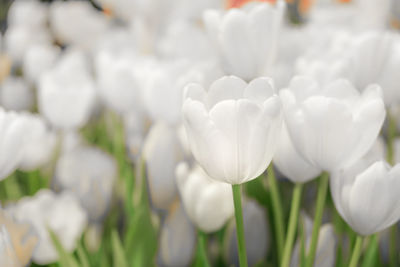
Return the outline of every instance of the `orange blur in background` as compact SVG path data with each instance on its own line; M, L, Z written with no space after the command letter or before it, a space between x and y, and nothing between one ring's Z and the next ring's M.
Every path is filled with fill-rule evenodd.
M238 8L249 2L265 2L274 3L277 1L275 0L226 0L226 7L227 9L232 8ZM307 13L310 9L314 2L314 0L297 0L300 13L305 14L303 13ZM351 0L335 0L341 3L346 3L351 2ZM296 0L286 0L286 2L290 3L294 3Z

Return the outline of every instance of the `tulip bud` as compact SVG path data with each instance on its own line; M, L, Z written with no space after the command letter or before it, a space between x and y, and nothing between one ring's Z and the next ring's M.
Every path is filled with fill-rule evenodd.
M232 190L230 185L213 180L202 170L200 166L196 166L190 171L186 163L180 163L176 169L177 175L177 182L180 192L182 201L186 211L193 223L203 232L214 232L220 229L234 213Z

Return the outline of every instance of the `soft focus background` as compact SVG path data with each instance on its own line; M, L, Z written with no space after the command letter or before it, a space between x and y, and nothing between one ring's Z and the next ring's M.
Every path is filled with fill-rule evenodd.
M191 153L182 123L183 88L189 83L196 82L207 88L217 79L225 75L237 75L247 82L260 76L271 77L277 90L288 87L292 77L300 74L309 75L322 84L341 78L349 79L360 92L370 83L379 83L383 88L383 96L391 121L387 119L374 148L367 155L374 159L386 158L391 164L400 162L400 140L397 133L400 128L400 37L398 31L400 24L400 0L300 0L276 1L194 0L112 0L77 1L0 0L0 261L5 267L26 266L74 267L105 266L172 266L205 266L201 243L206 242L206 254L212 266L239 266L231 188L214 181L198 167ZM282 199L281 213L285 220L289 217L293 185L286 172L272 165L267 172L243 186L243 210L249 266L278 266L277 229L286 228L273 212L274 198ZM315 267L346 266L357 236L337 212L332 198L329 193L323 219L324 225ZM382 232L379 241L366 240L362 266L399 266L400 239L396 229L391 232ZM317 181L312 179L304 190L300 215L303 228L299 229L290 266L298 266L301 252L311 233ZM222 22L221 16L235 7L244 12L235 20ZM252 7L265 4L267 16L248 15ZM311 173L317 177L321 173L319 168Z

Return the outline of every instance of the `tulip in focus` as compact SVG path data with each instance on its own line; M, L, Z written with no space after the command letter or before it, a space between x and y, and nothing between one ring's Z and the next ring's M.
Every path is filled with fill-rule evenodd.
M380 131L386 114L380 87L376 85L368 86L362 94L354 88L347 80L338 80L322 87L313 80L303 76L298 76L292 79L288 89L284 89L280 93L284 108L285 120L293 145L303 158L317 167L327 171L332 171L349 166L366 154L373 145Z
M269 164L275 151L282 124L281 107L280 100L276 94L271 78L259 78L252 81L248 84L241 79L233 76L226 76L215 81L207 91L198 84L190 84L185 89L183 112L184 124L193 155L202 168L214 179L231 184L240 184L251 180L263 173Z

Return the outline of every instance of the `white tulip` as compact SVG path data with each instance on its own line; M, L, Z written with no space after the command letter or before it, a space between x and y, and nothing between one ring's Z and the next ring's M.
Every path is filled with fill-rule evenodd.
M7 16L7 22L9 26L15 26L19 25L33 28L46 26L48 15L48 10L47 5L36 0L32 0L28 1L13 1L8 11Z
M331 267L335 266L336 254L336 245L337 241L335 235L333 226L330 224L325 224L321 226L319 231L316 254L313 266L318 267ZM304 228L306 240L305 241L305 246L310 247L313 224L312 220L307 216L303 214L302 219L302 224ZM292 255L290 266L292 267L296 267L300 266L300 253L301 241L302 240L298 239L295 245Z
M293 144L302 157L317 167L327 171L333 171L352 164L366 154L373 145L383 124L385 116L385 110L380 87L376 85L370 85L361 95L347 80L337 80L322 88L313 80L302 76L298 76L292 79L288 89L281 90L280 94L284 107L285 121Z
M178 191L176 184L175 171L177 165L183 158L183 151L175 128L169 126L163 122L157 122L151 128L147 136L143 147L143 151L147 169L147 174L148 184L151 202L156 208L163 209L167 209L174 201L177 197Z
M194 228L187 216L182 206L176 203L170 210L167 217L162 226L160 232L160 236L158 256L159 261L158 266L168 266L172 267L179 266L189 266L193 258L196 246L196 233Z
M191 84L185 88L183 111L184 124L193 155L202 168L214 179L232 184L240 184L252 180L264 172L271 160L276 148L278 136L281 130L282 119L281 112L281 104L279 98L276 94L271 78L259 78L252 81L248 84L239 78L232 76L227 76L214 81L207 93L201 85Z
M296 150L292 142L288 133L285 123L282 132L280 136L278 148L277 148L273 158L273 163L282 174L293 182L296 183L302 183L310 181L312 179L317 177L321 170L307 162L303 158Z
M43 73L53 67L60 52L58 47L46 44L42 45L34 45L29 48L26 53L23 60L23 68L24 76L28 81L32 83L36 83L39 79L42 74Z
M258 203L253 200L247 200L243 206L243 215L247 257L249 266L253 266L265 258L269 248L270 236L268 230L268 225L267 216L264 209ZM226 245L225 250L225 256L229 264L233 264L235 266L239 266L238 257L236 226L233 219L227 228L224 240Z
M331 192L336 208L344 220L358 233L365 236L379 232L389 227L400 219L400 201L398 197L398 193L400 189L400 163L392 168L384 161L378 161L366 168L358 167L359 172L355 173L354 169L344 170L336 172L331 179Z
M32 197L25 197L18 201L15 206L9 208L10 212L17 221L31 224L39 238L38 245L33 254L33 261L40 265L49 264L58 260L58 253L54 247L49 233L49 229L56 234L64 249L69 252L73 251L86 226L87 220L86 214L75 197L70 193L64 192L58 195L47 189L43 189Z
M61 1L53 1L50 6L50 25L58 41L64 44L73 44L82 49L90 51L97 43L100 39L102 35L109 27L107 19L88 2L80 1L71 1L67 2Z
M147 112L154 121L161 120L168 122L170 124L179 124L181 120L181 111L184 86L191 82L203 83L204 77L200 71L192 70L191 66L184 60L177 60L179 61L167 62L160 62L151 68L148 69L147 77L143 90L144 102Z
M40 77L38 87L38 99L39 109L42 114L53 125L58 128L65 129L81 128L88 120L96 99L94 83L87 66L86 59L83 54L77 51L69 51L63 57L56 67L46 72Z
M133 60L125 57L118 57L106 52L99 52L95 60L96 67L99 86L100 95L107 106L120 113L126 113L132 110L140 110L142 104L141 93L136 82L133 70Z
M271 75L272 65L275 59L278 35L282 21L285 8L285 1L279 1L274 5L267 3L254 3L249 5L245 5L242 9L231 9L225 13L220 12L216 10L209 10L205 12L203 17L206 28L219 54L222 66L226 73L234 75L246 80L250 80L262 75Z
M372 83L377 83L382 87L385 103L388 105L400 104L400 91L397 86L400 82L400 78L397 74L400 67L400 37L398 33L386 32L373 32L371 33L361 34L354 39L351 46L347 47L349 55L346 59L348 63L345 67L344 74L358 89L361 89Z
M40 116L27 113L22 114L26 120L27 126L30 130L25 133L25 136L23 154L21 161L19 165L19 168L26 171L33 170L44 165L49 162L54 151L57 141L57 137L54 131L50 130L48 126L44 120Z
M18 26L8 28L4 36L5 49L7 53L14 62L18 64L22 62L25 54L32 45L36 45L38 44L43 45L47 45L51 44L51 37L49 32L46 28L42 27L33 29L27 26L22 26L18 25Z
M194 224L202 231L207 233L214 232L222 228L225 223L233 216L234 212L232 189L230 185L213 180L202 170L200 166L194 166L191 171L186 163L180 163L177 168L177 182L183 204L187 213Z
M9 110L13 110L18 111L27 110L31 109L34 103L34 94L33 90L27 82L23 78L19 77L15 77L9 76L11 77L6 78L0 86L1 91L0 92L0 99L1 105L5 108Z
M97 148L91 147L80 146L61 155L57 163L55 172L56 186L63 190L67 190L73 193L79 199L82 206L87 212L90 221L98 221L102 219L110 206L113 189L113 184L117 174L117 168L115 160L109 155Z
M16 253L11 242L11 238L7 230L4 225L0 225L0 262L1 266L14 267L23 267L23 265L19 263Z
M10 267L22 267L27 266L31 259L34 250L37 244L38 240L36 235L32 232L30 227L26 224L20 224L15 222L8 213L4 211L0 207L0 265Z
M29 125L24 117L16 113L12 112L7 112L0 108L0 152L0 181L4 179L16 169L20 163L23 156L24 145L25 145L24 141L25 135L29 133L30 129L28 127Z
M161 40L157 45L157 47L163 57L172 58L172 59L177 58L187 59L198 60L214 59L215 55L210 42L206 35L199 26L193 23L181 19L177 21L174 21L167 29L167 31Z

